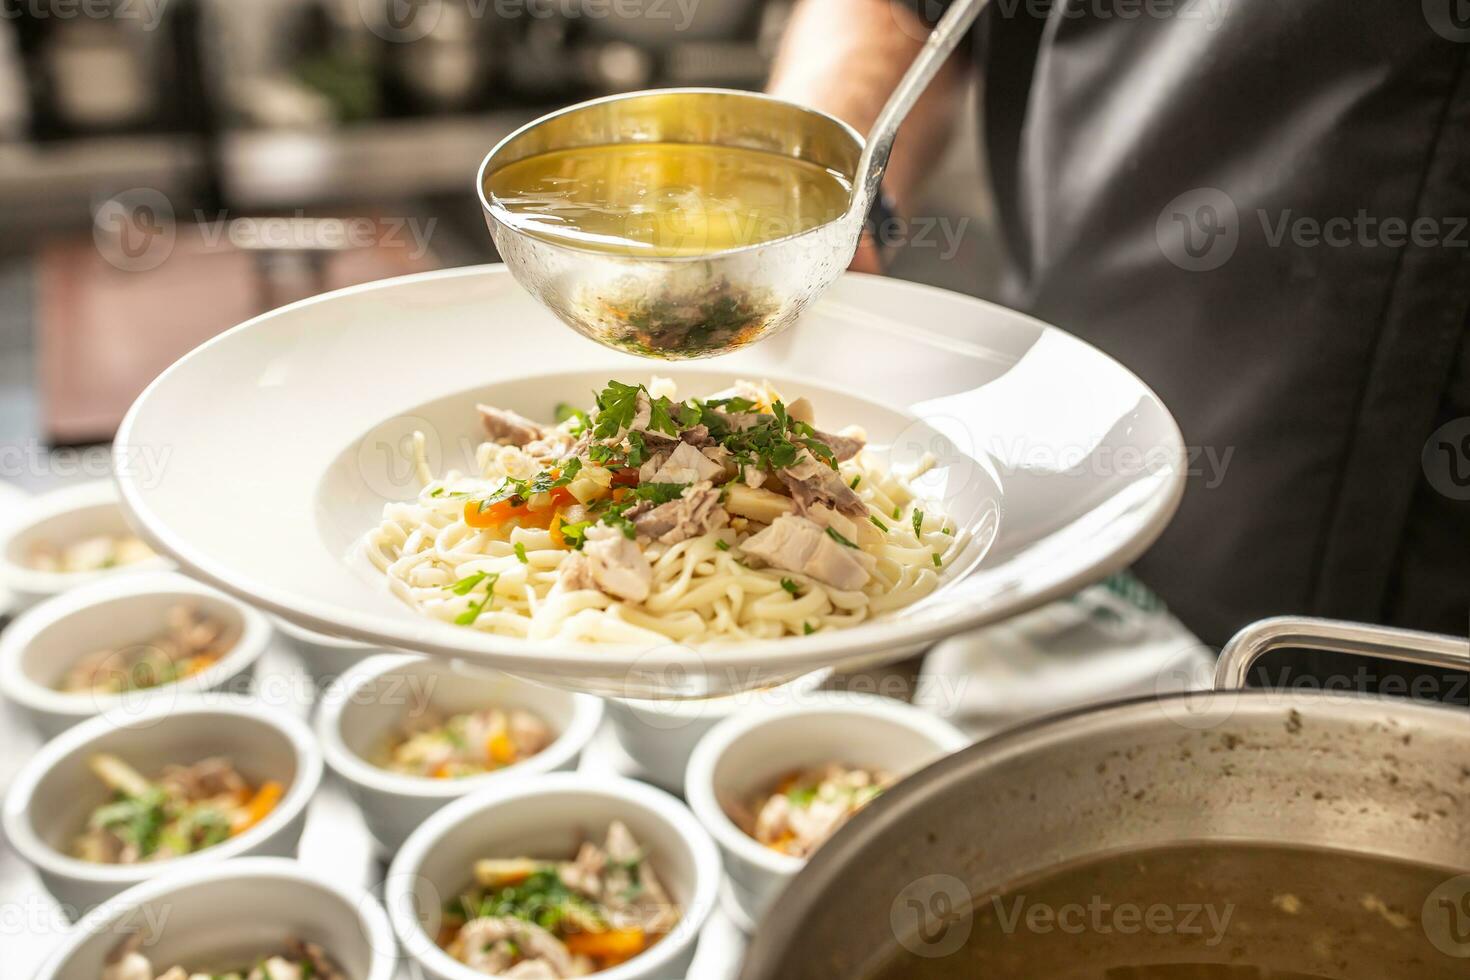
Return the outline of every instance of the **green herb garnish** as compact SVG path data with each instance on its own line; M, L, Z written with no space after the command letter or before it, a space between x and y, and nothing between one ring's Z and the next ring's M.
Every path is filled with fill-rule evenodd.
M799 594L797 584L789 578L783 578L780 581L781 587L795 598Z
M524 545L521 541L514 544L514 553L519 562L523 564L529 564L529 559Z
M879 518L875 515L870 515L870 522L882 531L886 533L891 529Z
M924 515L923 510L915 509L912 516L912 524L916 539L922 539L922 527L924 519Z
M850 548L857 548L856 544L831 527L827 527L826 530L827 535L840 544Z

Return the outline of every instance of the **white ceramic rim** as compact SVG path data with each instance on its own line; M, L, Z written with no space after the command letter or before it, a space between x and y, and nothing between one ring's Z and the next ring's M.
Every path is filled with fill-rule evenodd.
M118 480L125 510L152 546L171 557L192 576L312 630L345 633L370 644L445 656L494 656L494 669L539 675L549 670L604 675L609 669L625 670L635 664L646 669L686 665L678 652L687 649L677 644L648 649L639 644L572 645L554 640L535 641L467 630L462 643L409 618L358 615L342 621L333 606L255 581L242 584L229 568L209 558L164 527L163 519L146 505L141 487L121 473ZM1172 467L1167 488L1150 499L1134 522L1134 535L1120 546L1043 588L1020 596L1008 596L940 621L874 620L852 628L770 640L693 647L708 666L777 664L804 672L885 650L913 648L1023 612L1064 596L1129 565L1155 541L1173 517L1185 490L1185 466ZM509 274L501 264L446 269L376 281L314 296L255 317L210 339L163 371L134 402L118 428L114 452L124 453L133 440L132 426L153 392L205 350L270 317L345 296L433 280ZM967 296L966 301L1060 334L1106 358L1162 407L1163 401L1129 369L1086 342L1040 320ZM884 280L887 290L953 295L947 290L859 273L845 273L855 278ZM1175 445L1183 452L1183 435L1166 408L1164 414Z
M703 719L711 717L711 708L718 712L727 704L734 705L728 713L759 709L759 704L734 704L736 700L749 699L757 701L764 692L791 692L804 697L813 695L818 687L834 673L833 667L820 667L783 683L753 688L732 694L702 699L672 699L606 698L626 706L631 710L673 718Z
M263 614L233 596L172 571L124 575L87 583L53 597L26 611L0 635L0 695L30 710L79 720L103 713L126 698L132 702L155 695L162 701L185 695L204 693L251 666L269 647L272 635L271 624ZM39 684L26 675L22 663L24 654L39 633L58 622L98 604L130 597L178 592L198 594L226 603L242 616L243 630L232 648L218 662L194 675L148 691L123 694L68 694Z
M306 629L280 616L271 616L270 618L275 627L283 633L299 642L348 651L367 651L382 648L373 644Z
M399 960L390 921L382 906L367 892L349 888L332 878L312 871L300 862L286 858L258 856L238 858L208 866L173 872L164 877L142 883L123 892L89 912L73 926L60 947L46 959L38 972L37 977L50 978L91 937L119 917L140 906L167 896L176 890L209 881L266 878L284 878L319 888L332 894L355 911L371 952L371 968L364 980L393 980Z
M545 774L483 791L450 804L425 821L403 844L389 871L384 898L396 933L410 958L428 960L434 970L461 980L484 980L485 975L450 957L423 929L413 909L412 883L423 860L445 833L461 823L512 802L549 793L568 793L605 797L650 813L670 825L690 850L695 868L694 892L685 903L685 920L689 921L688 931L677 944L666 939L625 963L594 975L602 980L632 980L667 963L698 943L704 925L716 906L723 873L718 847L694 815L676 797L654 786L627 778L565 772ZM568 814L568 823L576 823L576 814Z
M3 829L18 853L31 864L53 875L99 884L133 884L171 875L177 870L212 864L238 857L300 816L319 788L323 772L323 756L306 722L283 712L268 710L259 702L248 698L219 695L191 697L180 702L156 706L119 723L105 717L92 718L61 734L44 745L18 772L4 800ZM34 832L27 817L31 800L41 781L63 757L118 730L140 727L151 721L201 714L222 719L241 718L273 728L290 742L296 758L296 776L279 803L266 818L252 828L213 847L164 861L127 865L107 865L84 861L55 850Z
M39 595L57 595L86 583L114 576L120 572L131 573L167 569L172 563L162 555L120 568L86 572L54 572L37 570L11 561L8 556L10 542L39 523L66 513L109 503L115 504L126 517L128 510L123 505L118 488L111 479L103 479L66 487L30 497L20 502L20 513L13 519L0 523L0 582L18 592Z
M341 734L342 714L356 692L383 675L421 661L422 657L411 655L379 655L367 659L349 669L342 677L339 688L322 702L317 717L316 732L327 764L342 778L375 791L416 798L453 799L478 792L508 777L513 779L548 772L567 763L585 748L597 731L603 716L603 702L594 696L549 688L573 697L572 719L553 742L544 749L527 759L488 773L454 780L440 780L390 772L367 761L347 745ZM534 683L508 674L508 679L518 684Z
M824 690L813 695L819 703L768 708L735 715L718 723L696 744L686 771L685 795L691 810L721 846L766 872L792 877L807 863L807 859L778 853L754 840L734 823L718 800L713 777L721 757L733 745L748 734L772 722L798 716L867 713L905 727L925 737L949 754L968 746L973 741L953 724L916 706L874 694Z

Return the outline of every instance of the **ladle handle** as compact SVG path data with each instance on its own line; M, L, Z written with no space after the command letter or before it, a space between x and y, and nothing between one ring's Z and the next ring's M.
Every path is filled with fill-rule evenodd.
M1470 671L1470 639L1460 637L1335 620L1299 617L1276 617L1262 620L1245 627L1226 644L1217 663L1214 686L1217 691L1238 690L1244 687L1250 670L1260 658L1272 651L1285 648L1301 648L1386 659L1451 670Z
M861 183L854 197L852 209L865 215L879 186L899 127L948 57L967 33L988 0L954 0L928 37L923 47L891 95L869 131L857 169L857 176Z

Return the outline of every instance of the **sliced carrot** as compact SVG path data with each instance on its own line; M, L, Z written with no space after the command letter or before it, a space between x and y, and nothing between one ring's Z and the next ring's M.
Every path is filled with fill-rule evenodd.
M449 779L451 774L449 762L444 762L435 766L431 773L431 778L438 779Z
M514 744L504 731L498 731L488 737L486 743L486 753L489 759L500 765L508 765L516 761L516 750Z
M550 506L537 509L530 508L526 502L514 496L483 506L481 501L471 499L466 502L462 517L469 526L482 529L498 527L514 519L524 526L546 527L555 511L562 505L575 502L575 497L564 487L557 487L548 492Z
M246 831L264 820L279 803L284 795L284 787L277 781L267 781L261 785L246 805L244 814L237 817L232 827L232 833L237 835Z
M597 961L598 966L604 968L623 962L644 951L649 944L643 929L635 928L616 929L598 933L586 932L572 933L565 938L565 943L571 954L587 956Z
M186 660L184 666L184 676L194 676L217 663L220 657L210 654L204 654L191 657Z
M553 546L560 549L566 549L565 535L562 532L562 522L559 510L554 513L548 527L549 533Z

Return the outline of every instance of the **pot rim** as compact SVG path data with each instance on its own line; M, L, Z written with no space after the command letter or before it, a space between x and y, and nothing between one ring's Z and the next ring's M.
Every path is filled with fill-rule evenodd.
M941 759L907 778L853 817L810 857L801 874L778 896L748 948L738 977L743 980L780 976L781 956L795 941L806 914L831 887L835 876L846 870L895 824L913 820L934 798L1006 760L1027 753L1044 744L1078 737L1091 729L1113 727L1143 713L1178 711L1196 719L1202 716L1186 702L1204 702L1204 709L1219 716L1214 724L1221 728L1235 718L1363 704L1380 707L1381 715L1402 723L1417 721L1426 725L1458 727L1470 743L1470 715L1455 706L1359 692L1323 690L1254 689L1193 691L1163 696L1147 695L1072 709L1024 722Z

